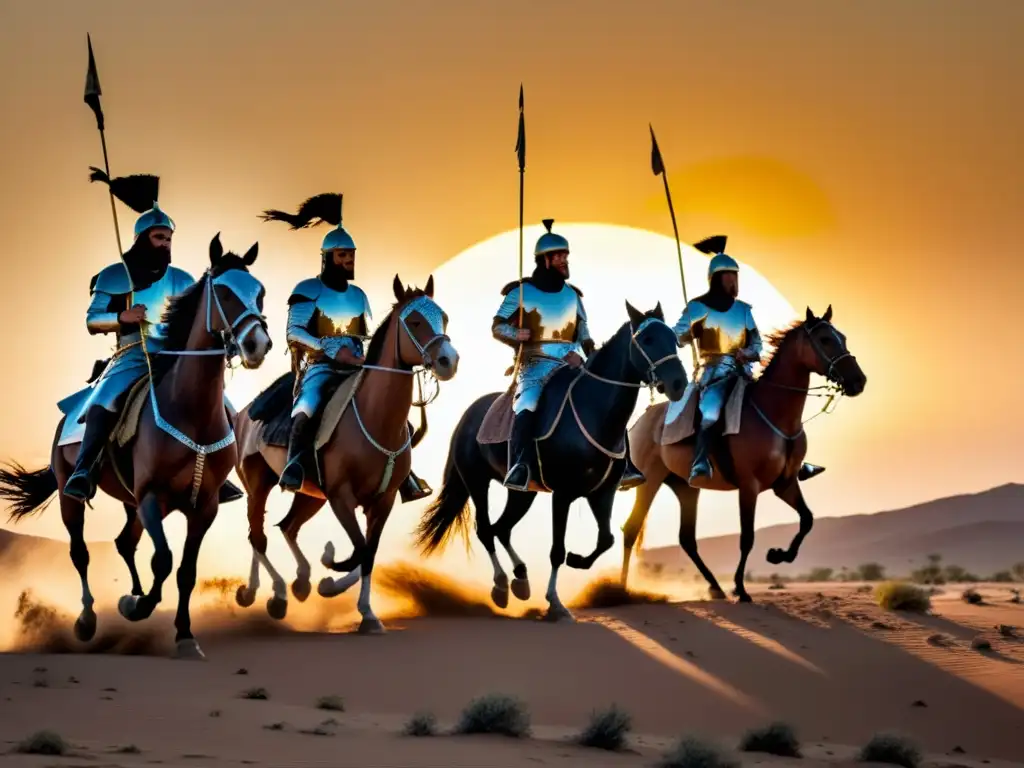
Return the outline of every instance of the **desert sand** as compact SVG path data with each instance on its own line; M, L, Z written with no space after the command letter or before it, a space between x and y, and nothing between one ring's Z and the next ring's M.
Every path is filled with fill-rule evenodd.
M111 613L101 613L99 636L85 649L70 637L71 617L23 596L9 653L0 655L0 737L10 765L367 766L651 766L679 735L696 733L732 750L745 729L781 719L795 727L805 747L801 765L852 765L859 747L876 731L901 731L920 745L930 766L1024 765L1024 641L997 627L1024 624L1024 606L1010 603L1006 587L983 588L984 604L966 605L955 588L934 596L932 616L883 612L858 585L804 585L790 590L756 590L754 605L701 601L668 602L656 593L621 594L602 587L576 598L577 624L550 624L529 613L517 618L496 616L487 605L485 593L411 567L381 566L379 583L393 597L384 611L389 633L370 637L353 634L354 597L324 603L315 595L280 624L265 617L262 599L245 611L233 605L233 582L206 583L194 627L208 657L204 663L169 659L173 631L166 611L134 627ZM529 707L531 738L446 735L465 705L476 696L496 693L518 697ZM632 715L634 731L628 751L610 754L571 743L593 710L614 703ZM73 745L71 757L14 755L16 743L39 729L53 729ZM436 714L443 733L428 739L402 735L407 718L420 710ZM780 758L742 753L743 765L797 763ZM345 711L323 711L316 705L325 696L341 697ZM247 700L242 693L257 687L268 692L265 700ZM990 641L991 651L971 647L979 635Z

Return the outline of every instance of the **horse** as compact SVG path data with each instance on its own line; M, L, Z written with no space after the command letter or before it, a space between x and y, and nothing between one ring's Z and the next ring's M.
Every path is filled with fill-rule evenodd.
M757 496L769 489L799 514L799 528L787 550L772 548L766 554L770 564L794 563L802 542L813 526L813 514L803 498L800 483L807 444L802 418L812 372L825 377L843 394L855 397L863 392L867 380L855 357L848 350L846 338L832 323L831 304L820 319L807 307L806 318L768 337L775 349L759 378L746 386L738 434L718 434L710 451L715 475L710 481L702 481L702 487L722 491L738 490L741 528L739 564L735 574L735 596L742 602L752 602L743 584L747 558L753 546ZM641 545L647 514L662 483L672 490L680 504L679 544L708 582L712 599L726 599L723 590L698 554L695 534L699 488L687 484L693 453L693 438L669 445L660 444L666 404L650 406L630 431L633 460L648 480L638 488L632 512L624 525L621 583L626 585L632 551Z
M189 605L196 578L196 564L204 536L218 513L218 492L235 463L236 446L224 405L224 375L226 363L237 354L245 368L259 368L272 345L262 313L264 287L248 272L258 255L258 242L242 256L223 251L218 232L209 245L210 266L201 279L170 301L163 318L167 336L164 352L152 358L153 380L139 384L149 389L139 414L134 438L121 449L111 437L98 488L124 504L128 520L115 542L129 569L132 581L131 594L119 598L118 611L131 622L148 618L162 600L162 587L173 569L173 556L164 533L163 520L172 510L180 510L187 518L187 534L177 575L176 657L186 659L206 658L192 632ZM63 494L63 488L74 467L78 445L57 446L64 418L56 428L49 466L31 472L15 462L0 472L0 496L12 503L11 519L17 522L32 513L44 510L58 492L62 518L70 538L70 556L82 582L82 611L74 625L75 637L86 643L95 636L97 621L88 580L89 552L83 536L85 504ZM154 544L152 589L143 593L134 558L144 528Z
M574 620L557 594L557 572L562 565L587 570L615 542L610 526L612 506L625 466L625 432L642 386L661 385L669 399L678 400L684 393L686 376L676 352L677 339L665 320L660 304L643 314L626 302L628 321L578 369L562 368L545 385L537 410L536 462L544 489L552 493L553 540L550 553L551 573L546 595L549 620ZM501 482L506 474L508 443L481 444L476 437L486 414L501 393L495 392L480 396L463 414L452 436L441 489L436 500L426 510L416 532L416 542L425 556L441 550L456 531L468 541L469 499L475 505L477 537L489 555L494 569L493 602L502 609L508 606L509 580L497 557L494 540L499 540L513 562L512 592L519 600L529 600L530 588L526 565L511 547L511 531L529 509L539 491L509 491L504 512L492 525L488 515L488 488L491 481ZM595 550L589 555L567 554L564 541L570 503L585 496L599 528Z
M317 587L322 597L338 596L362 578L358 608L362 617L360 634L383 634L384 627L370 606L371 576L381 536L401 482L410 471L413 438L408 429L408 415L413 402L413 366L422 365L442 381L450 380L457 371L459 356L447 333L448 316L433 299L434 283L432 275L423 289L404 287L397 274L392 282L396 303L371 337L355 389L332 434L317 455L321 478L319 487L308 477L279 526L297 562L297 577L292 590L301 603L309 594L310 565L297 544L298 531L328 502L354 546L350 557L336 563L333 544L328 543L321 561L325 567L348 574L336 580L326 576ZM260 447L239 460L237 471L248 496L249 540L253 553L249 582L238 589L235 600L245 608L254 602L261 565L271 575L274 595L267 603L267 612L278 620L287 614L287 591L285 582L266 556L267 538L264 529L267 497L277 483L286 460L285 449L248 437L243 441ZM254 404L278 391L277 411L290 412L293 375L287 373L237 414L236 425L240 435L253 435L258 428L251 414ZM367 518L365 538L354 511L360 505ZM269 405L260 411L273 412Z

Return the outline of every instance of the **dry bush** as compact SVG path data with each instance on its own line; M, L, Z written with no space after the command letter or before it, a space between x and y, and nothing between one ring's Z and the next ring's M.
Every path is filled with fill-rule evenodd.
M264 687L255 687L243 691L240 695L241 698L249 700L269 700L269 693Z
M412 716L406 723L403 731L405 735L415 737L424 737L435 736L437 733L437 724L435 716L429 712L421 712Z
M341 697L334 695L320 697L317 702L316 707L321 710L330 711L344 712L345 710L343 699Z
M983 603L983 599L980 593L972 587L963 591L961 595L961 599L968 604L978 605Z
M522 738L530 735L530 720L527 708L523 702L510 696L499 694L493 694L473 699L463 711L454 732L458 734L495 734L518 738Z
M917 768L921 760L921 753L917 746L908 739L897 734L887 733L883 733L874 735L861 750L858 757L859 761L864 762L880 763L896 765L902 768Z
M895 581L887 581L877 586L874 592L874 596L877 604L884 609L922 613L928 612L931 607L930 597L926 591L910 583Z
M70 745L56 732L48 730L42 730L33 734L19 743L14 750L20 754L26 754L56 756L66 755L70 750Z
M632 728L632 720L628 713L613 704L606 710L594 711L588 724L578 736L577 741L580 745L610 751L622 751L628 743L628 735Z
M721 748L712 743L691 735L682 737L672 749L664 755L657 764L658 768L740 768L740 763L732 757L727 755Z
M765 727L749 730L740 742L740 750L746 752L753 752L770 754L785 757L801 757L800 744L793 727L783 722L774 722Z

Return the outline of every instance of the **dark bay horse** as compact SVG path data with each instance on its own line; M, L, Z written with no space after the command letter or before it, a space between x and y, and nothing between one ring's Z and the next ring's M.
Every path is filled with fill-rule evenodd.
M714 476L701 487L722 491L739 490L741 530L739 564L735 574L735 594L742 603L752 601L744 586L746 562L754 542L755 511L758 495L769 489L799 514L800 527L787 550L770 549L767 554L769 564L794 563L802 542L813 526L813 514L803 499L799 479L808 444L802 418L812 372L825 377L845 394L855 398L865 389L866 376L847 347L846 337L832 324L832 306L818 319L808 307L805 319L768 338L776 349L759 378L747 386L738 434L719 437L711 451ZM698 554L695 530L700 489L687 484L693 453L693 439L669 445L660 445L666 407L663 402L648 409L630 431L632 459L648 481L639 487L632 512L624 526L622 581L625 586L632 550L641 541L647 515L660 485L666 484L678 498L681 513L679 543L709 584L711 597L724 600L725 593Z
M678 400L685 390L686 376L678 357L676 337L665 321L660 305L644 314L626 303L629 319L580 369L561 368L545 386L537 410L537 455L544 483L552 492L553 537L550 559L552 569L547 594L550 620L573 619L557 594L557 573L563 563L572 568L587 569L615 542L610 525L613 501L625 467L624 434L642 386L660 384L670 399ZM526 566L511 547L511 531L531 507L537 492L510 491L504 511L492 525L488 512L488 488L491 481L501 482L507 471L507 443L480 445L476 436L489 407L502 393L493 392L479 398L465 411L452 437L442 487L436 500L428 507L418 528L417 543L426 554L441 550L456 530L468 537L469 499L475 504L477 536L490 556L494 569L493 601L502 609L508 605L509 580L496 555L494 540L499 540L513 562L512 592L521 600L529 599L530 589ZM599 526L595 550L586 557L566 552L564 543L570 503L585 496Z
M345 561L335 562L333 544L328 544L321 562L328 568L348 574L336 580L326 576L320 583L317 592L326 598L341 594L362 578L358 607L362 617L360 633L380 633L385 629L370 607L371 576L380 539L400 485L410 471L413 437L408 430L408 418L413 400L413 366L422 365L443 381L450 380L457 371L459 356L446 333L448 316L433 299L434 281L431 275L424 290L404 288L397 274L392 285L397 303L374 332L366 352L363 377L335 429L319 456L322 469L322 489L308 482L295 497L288 515L278 524L298 564L297 578L292 587L300 601L308 594L310 566L297 545L298 530L328 502L352 542L354 551ZM274 593L266 608L273 618L284 618L287 608L287 591L284 580L266 557L267 539L264 529L267 497L276 484L286 461L286 449L261 444L260 451L241 457L237 471L248 494L249 540L254 552L248 585L239 588L235 598L241 606L252 605L258 585L260 565L271 575ZM254 430L250 404L239 413L235 423L240 436ZM367 519L365 538L356 517L356 506L362 507ZM291 385L287 385L281 406L291 410ZM281 388L292 374L287 374L271 386Z
M203 277L171 302L163 319L168 329L164 353L152 358L154 377L133 440L121 450L109 445L98 488L124 504L130 515L116 545L132 575L132 594L123 596L117 605L121 615L133 622L148 618L162 599L162 587L173 569L173 556L164 533L163 520L172 510L179 510L187 517L187 534L177 575L179 598L175 621L177 652L179 658L204 658L191 630L189 603L196 579L196 564L202 542L218 511L218 492L235 463L234 434L224 409L224 375L227 359L239 354L246 369L259 367L272 345L262 313L264 287L248 270L257 258L258 244L254 244L243 257L224 252L218 234L209 245L210 265ZM12 503L11 517L16 521L47 506L57 491L63 520L70 537L70 555L82 581L82 612L75 624L75 634L83 643L95 636L96 620L88 578L89 553L83 536L85 505L61 492L74 467L79 445L57 446L64 419L57 427L50 466L31 472L15 464L0 472L0 496ZM135 550L144 528L155 546L152 564L154 581L149 593L143 593L135 563Z

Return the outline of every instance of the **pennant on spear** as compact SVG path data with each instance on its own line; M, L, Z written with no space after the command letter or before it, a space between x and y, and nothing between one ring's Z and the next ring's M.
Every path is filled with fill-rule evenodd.
M653 126L649 124L652 144L651 155L651 166L653 174L662 177L667 200L672 222L677 248L678 262L683 291L684 305L688 304L688 300L681 249L676 217L670 193L668 180L662 156L653 130ZM695 375L698 367L698 357L695 342L690 345L693 356L694 370Z

